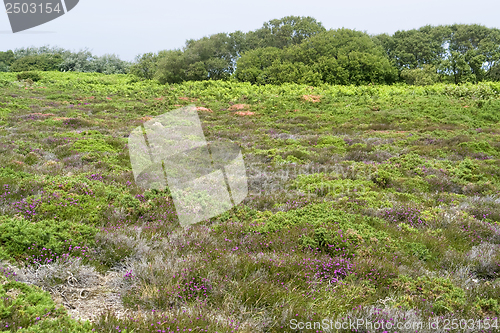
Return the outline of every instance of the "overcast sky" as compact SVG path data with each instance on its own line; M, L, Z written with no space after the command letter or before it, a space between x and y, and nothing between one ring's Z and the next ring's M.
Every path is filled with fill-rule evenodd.
M342 27L364 31L371 34L387 33L391 34L398 30L418 28L427 24L442 25L457 23L480 24L490 27L500 28L500 1L496 0L419 0L415 1L393 0L374 1L370 0L349 0L345 1L331 0L256 0L248 1L225 0L80 0L79 4L65 15L43 25L13 35L6 12L0 15L0 52L21 47L51 45L76 51L86 47L97 55L113 53L125 60L133 60L135 55L167 49L181 48L187 39L196 39L216 33L240 30L244 32L260 28L265 21L290 15L314 17L328 29Z

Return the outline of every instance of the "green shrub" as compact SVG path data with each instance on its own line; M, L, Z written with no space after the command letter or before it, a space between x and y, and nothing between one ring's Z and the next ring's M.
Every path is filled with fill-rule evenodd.
M432 278L427 276L419 277L416 280L405 275L401 275L392 281L392 286L403 295L402 301L398 304L406 308L413 308L417 306L432 304L432 311L438 315L448 312L453 312L466 304L466 295L464 290L454 285L449 279L440 277Z
M104 140L100 139L89 138L85 138L85 139L74 142L73 147L76 151L81 152L115 152L115 149L111 146Z
M412 85L431 85L437 83L439 80L439 74L437 74L436 67L429 65L424 65L424 68L408 69L403 69L401 73L401 78L405 80L407 84Z
M53 259L65 253L69 253L70 246L78 246L84 244L92 245L94 242L94 237L98 230L91 226L75 222L50 220L44 220L36 222L31 222L22 218L11 218L4 216L0 216L0 259L15 259L24 261L28 258L32 260L49 255Z
M37 72L30 71L26 72L26 71L17 74L17 80L19 81L26 80L30 80L34 82L40 81L42 79L41 75Z
M11 64L10 69L11 72L36 71L54 71L59 70L59 66L63 61L62 55L57 54L43 54L39 55L32 55L23 57L18 59Z
M490 298L488 299L481 299L478 297L476 302L475 303L476 308L480 310L485 313L492 313L497 315L500 314L500 305L498 304L498 300Z
M415 242L413 242L405 244L406 249L408 254L415 256L420 260L427 260L431 258L431 255L429 249L423 244Z
M340 153L344 153L346 150L346 146L347 146L345 142L342 138L334 136L323 136L318 139L318 141L317 145L320 147L324 147L333 146L336 148L336 152Z
M462 161L459 164L454 170L455 175L459 180L467 182L476 182L482 180L484 176L483 174L477 172L478 167L477 162L467 157Z
M56 306L49 293L42 290L38 287L15 281L5 281L5 278L0 277L0 295L0 322L2 326L1 330L4 331L28 333L50 333L55 332L78 333L91 332L92 327L89 322L78 322L70 318L63 307L56 307Z

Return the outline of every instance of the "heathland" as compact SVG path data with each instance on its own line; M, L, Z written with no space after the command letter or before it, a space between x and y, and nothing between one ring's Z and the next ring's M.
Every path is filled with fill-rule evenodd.
M410 85L402 84L345 86L320 84L314 87L305 84L253 85L247 82L205 81L165 85L126 74L40 72L18 80L16 73L0 73L0 316L0 331L23 332L329 332L325 327L313 331L292 326L290 321L307 323L346 318L414 323L438 320L462 325L456 332L494 332L500 310L500 83ZM197 107L207 141L230 140L242 147L250 193L242 203L223 214L185 229L179 226L170 192L143 190L134 183L127 144L128 134L143 122L180 107L193 104Z

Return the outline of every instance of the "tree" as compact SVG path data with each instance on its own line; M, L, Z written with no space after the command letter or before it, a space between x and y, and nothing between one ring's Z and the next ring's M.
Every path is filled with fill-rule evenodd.
M234 70L233 64L236 57L236 51L234 48L233 39L225 33L221 33L205 37L198 40L187 40L184 50L188 66L196 69L196 75L192 76L192 80L200 80L211 79L215 80L224 79L228 79ZM203 72L200 68L204 68Z
M15 56L12 50L9 50L5 52L0 52L0 72L6 72L9 70L9 66L15 61Z
M423 64L423 68L407 69L408 68L403 69L401 73L401 77L405 80L407 84L414 85L430 85L439 82L439 75L436 69L433 65Z
M45 46L39 47L35 47L19 48L14 50L14 54L16 59L19 59L23 57L30 56L47 54L51 55L58 54L64 57L66 55L72 52L59 47L51 47L48 45Z
M180 50L170 50L164 52L162 57L158 63L158 69L154 77L162 84L171 83L180 83L186 80L186 62L184 53Z
M500 63L498 63L490 68L487 75L488 79L492 80L493 81L500 81Z
M450 51L450 54L447 59L443 60L440 67L443 72L447 74L452 78L452 82L456 84L466 82L471 82L476 81L476 77L468 63L467 63L465 55L456 51Z
M446 51L445 47L449 33L449 28L441 26L433 26L427 25L419 29L415 29L404 31L396 31L392 37L385 34L374 36L373 39L378 45L382 46L385 52L391 61L398 69L400 74L405 69L410 69L423 68L424 64L438 66L444 57Z
M59 70L59 66L63 61L62 55L56 54L42 54L40 55L36 55L26 56L18 59L13 62L10 67L10 71L14 72L33 71L50 71Z
M88 72L95 70L92 65L92 61L94 60L94 57L89 50L82 50L80 52L67 54L63 58L63 62L59 66L59 70L62 71Z
M397 73L385 55L383 49L378 45L365 33L349 29L330 30L316 35L306 40L298 46L289 50L295 50L294 60L302 62L308 65L316 64L316 70L320 70L324 82L346 84L391 83L395 81L397 77Z
M129 62L119 59L119 57L114 54L105 54L105 55L92 59L91 64L92 71L94 72L106 74L126 74L129 72L130 64Z
M273 64L273 62L280 59L283 51L275 47L268 47L266 48L260 48L248 51L242 54L237 63L236 71L234 73L234 77L238 80L244 82L249 82L255 84L263 84L270 83L266 70Z
M239 53L238 49L243 42L241 34L235 34L231 36L224 33L220 33L196 40L193 39L186 41L186 45L182 50L166 51L158 56L156 67L156 77L163 83L176 83L188 80L198 81L211 79L214 80L228 80L234 71L234 66ZM146 66L146 61L150 61L149 66L153 66L153 57L149 60L143 59L139 66ZM137 66L133 70L135 71L139 70Z
M470 81L477 82L487 78L495 64L500 61L500 30L487 28L487 27L475 24L471 25L459 24L450 25L449 47L447 56L442 66L453 76L455 83Z
M340 63L333 57L324 56L320 56L317 60L313 67L316 73L320 73L321 77L321 81L329 84L336 85L345 85L349 84L349 73L347 69L342 67Z
M321 23L310 17L289 16L279 19L274 19L264 23L263 27L253 32L249 32L248 35L247 42L251 49L262 47L271 47L284 48L293 45L299 44L304 40L326 30Z
M159 58L158 54L151 53L147 53L142 55L140 55L135 58L135 63L130 68L130 73L142 78L150 80L154 78L157 70Z
M229 40L230 48L232 49L232 53L234 56L232 60L232 64L235 68L237 59L241 56L242 53L250 50L251 48L248 42L248 34L238 30L232 33L229 33Z
M492 69L496 66L500 65L500 29L490 29L490 34L485 38L481 40L479 44L479 48L481 52L485 57L484 61L483 66L486 72L486 76L490 76Z
M279 84L286 82L306 83L312 85L318 85L322 83L343 84L392 83L397 77L397 73L384 54L382 48L376 45L366 33L348 29L339 29L322 32L302 41L302 43L283 48L270 47L252 50L244 53L238 61L234 77L239 80L260 84L270 83Z

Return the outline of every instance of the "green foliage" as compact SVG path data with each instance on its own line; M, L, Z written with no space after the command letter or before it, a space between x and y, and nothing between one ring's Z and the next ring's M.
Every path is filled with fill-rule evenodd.
M466 148L472 152L478 153L481 152L490 155L497 155L498 151L493 147L492 147L490 143L484 140L479 140L481 141L477 141L463 142L457 145L459 146L457 147Z
M335 136L323 136L318 139L317 145L320 147L327 147L331 146L335 147L336 152L340 153L344 153L346 150L347 145L343 139Z
M424 65L423 68L407 69L403 69L401 73L401 77L405 80L407 84L414 85L430 85L438 82L439 76L436 71L436 67L428 65Z
M83 152L97 152L95 151L104 152L114 152L115 148L109 145L105 140L101 139L87 138L89 139L84 139L76 141L73 143L73 147L76 151Z
M147 53L142 55L137 56L134 64L130 68L130 73L139 77L150 80L153 79L156 73L159 55L151 53Z
M367 34L349 29L341 29L321 32L305 40L301 44L289 46L282 49L271 47L263 49L257 49L244 53L238 61L237 69L234 75L238 80L261 84L269 83L278 84L289 82L300 83L317 86L322 83L337 84L347 84L390 83L394 82L396 73L384 56L382 49L376 46Z
M133 64L120 60L114 55L94 56L87 50L73 52L61 48L44 46L19 49L0 53L0 71L47 70L94 72L109 74L129 72L142 79L157 79L162 84L180 83L185 81L226 80L233 78L241 82L249 82L257 84L280 84L288 82L318 86L323 84L356 85L382 83L391 84L397 81L404 81L412 85L429 85L436 82L446 82L461 83L500 80L500 29L490 28L475 24L457 24L442 26L427 25L417 29L398 31L391 36L386 34L371 36L362 32L348 29L326 30L321 23L311 17L289 16L265 22L260 29L244 33L240 31L214 34L197 40L189 39L181 50L166 50L137 56Z
M308 205L304 208L296 210L271 214L268 212L264 212L258 215L253 224L250 230L261 232L273 232L279 230L288 228L295 225L302 225L309 224L317 226L334 223L346 228L351 227L355 230L366 229L367 224L372 223L370 218L366 217L360 217L359 215L349 214L344 211L331 208L331 204L324 203Z
M364 252L367 247L371 246L375 246L380 242L384 242L385 248L381 251L387 251L394 248L396 245L387 233L376 228L378 221L375 219L360 219L353 216L349 219L340 218L338 215L337 218L332 218L321 221L320 226L314 228L314 234L310 236L306 235L301 235L299 242L302 247L316 249L334 255L341 253L349 257Z
M473 84L469 84L455 85L446 85L444 89L444 93L450 97L459 98L469 98L487 100L496 96L497 96L499 91L495 87L494 85L486 83Z
M63 58L63 62L59 66L59 70L65 72L69 71L84 72L92 72L93 70L92 61L94 58L90 51L84 50L75 53L69 52L65 52Z
M323 227L319 227L314 229L314 236L310 237L303 234L300 239L300 243L303 247L313 249L320 249L324 251L329 252L337 250L339 246L347 246L341 243L336 244L337 239L334 239L331 235L330 231Z
M485 78L486 72L496 63L500 60L500 29L494 28L491 29L477 24L468 25L462 24L455 24L450 27L451 32L449 42L449 57L444 63L444 67L452 74L455 83L464 82L476 82L481 81ZM482 67L488 68L486 70Z
M155 80L143 80L131 75L107 75L96 73L44 72L42 81L28 86L14 82L17 73L0 73L0 81L11 82L0 90L1 123L0 167L1 258L23 261L28 257L42 259L43 247L69 254L68 242L88 244L92 260L88 261L103 274L111 269L120 271L125 292L121 294L124 305L164 311L185 307L189 312L181 327L178 316L157 319L98 317L95 331L125 330L148 331L200 328L221 332L242 329L215 322L209 309L221 309L221 315L228 318L234 314L224 305L229 301L244 306L256 318L282 318L284 310L301 318L341 316L355 307L365 311L390 297L393 310L400 306L420 311L422 319L451 312L458 317L466 315L478 320L495 313L499 281L488 281L498 274L498 224L500 209L496 197L500 188L497 133L500 90L499 83L464 84L335 86L298 84L266 85L220 80L185 82L164 87ZM207 142L226 138L241 145L250 191L245 200L225 213L180 230L170 191L146 191L135 184L126 145L126 136L147 119L189 103L210 108L213 112L199 112ZM290 71L290 75L309 73L308 82L318 80L310 64L296 65L295 58L269 59L269 66ZM453 278L468 266L479 281L474 288L461 290L454 284L429 277L447 275ZM350 79L346 71L337 71L340 62L333 57L317 57L337 81ZM273 331L279 321L257 319L249 331ZM308 39L276 51L295 48L289 55L308 60L300 51ZM48 331L79 331L61 319ZM210 205L210 193L198 197L188 192L186 199ZM237 103L255 114L240 117L232 111ZM244 34L230 34L239 49L246 43ZM193 49L195 55L211 43L207 38ZM191 310L210 315L194 323ZM81 256L84 250L72 248L71 255ZM274 78L286 78L287 73L274 72ZM317 102L308 101L303 95L316 96ZM50 321L32 327L34 333ZM359 52L366 46L360 35ZM413 277L398 279L405 271ZM429 278L419 281L423 271ZM331 275L340 271L339 281Z
M272 65L278 58L281 52L278 48L272 47L265 48L260 48L246 52L238 59L237 68L233 76L241 82L248 82L258 84L264 84L271 83L271 80L264 70Z
M20 282L12 281L3 281L5 278L0 277L1 284L0 285L0 323L2 323L2 331L30 333L48 333L56 331L70 333L86 333L91 332L92 327L89 322L79 322L71 318L62 307L57 307L48 292L42 290L36 286L31 286Z
M431 258L431 255L429 249L423 244L415 242L410 242L405 244L406 249L408 254L415 256L420 260L427 260Z
M0 51L0 72L7 72L9 71L9 67L15 60L15 56L13 51L11 50L10 50L3 52L4 51Z
M30 80L34 82L37 82L41 80L42 78L42 77L39 72L34 71L31 71L27 72L22 72L17 74L17 79L18 81L25 80Z
M414 84L427 84L438 79L457 83L481 81L485 79L498 80L495 67L500 59L500 29L490 28L475 24L454 24L445 26L425 26L419 29L403 31L398 31L391 36L384 34L373 37L377 44L382 46L393 63L397 66L402 79L410 83L421 81ZM438 76L432 71L426 72L426 68L436 67Z
M96 57L92 60L89 71L106 74L125 74L129 72L130 64L127 62L120 59L116 55L112 54L106 54L100 57Z
M465 304L466 299L464 290L454 285L449 279L440 277L434 278L425 276L414 279L404 275L400 275L392 284L395 289L402 293L401 301L396 304L409 308L413 307L420 303L432 304L432 311L438 315L448 312L453 312Z
M260 48L273 47L282 49L286 47L299 44L303 41L313 36L326 30L323 26L322 23L311 17L288 16L280 19L274 19L264 23L263 27L257 30L248 33L245 41L249 48L254 49Z
M187 40L186 47L182 50L172 50L160 52L157 57L150 55L145 55L134 68L134 72L142 76L146 75L151 78L154 70L155 76L161 84L170 83L179 83L185 81L218 80L227 80L234 71L234 60L236 56L236 52L232 38L225 33L216 34L197 40Z
M405 31L397 31L392 36L382 35L376 36L378 42L382 45L390 59L395 63L400 72L405 69L411 69L422 68L425 64L437 66L440 62L445 53L444 45L449 33L449 28L442 26L432 26L428 25L418 29L414 29Z
M45 54L35 55L23 57L16 60L12 63L10 67L10 71L14 72L33 71L54 71L59 69L59 65L62 63L63 59L61 55L57 54L53 55Z
M500 314L500 306L497 299L491 299L493 298L485 299L481 299L478 297L476 302L475 303L476 308L485 313L489 314L491 313L496 315Z
M82 245L85 244L92 245L94 236L98 231L96 228L77 222L49 220L43 220L35 222L31 222L22 218L10 218L3 216L0 219L0 259L8 259L12 258L23 261L28 258L33 259L44 259L39 257L43 251L41 249L50 249L52 254L59 256L67 252L70 246Z
M491 80L492 81L500 81L500 62L499 62L494 65L491 66L487 73L487 78Z
M10 65L9 71L13 72L37 70L42 71L61 71L94 72L108 74L123 74L128 73L130 65L128 62L121 60L115 55L106 54L102 56L95 56L88 50L82 50L75 52L56 47L43 46L41 47L33 47L17 49L13 52L15 60ZM0 72L2 67L0 59Z
M466 158L458 164L458 165L454 172L456 177L460 179L461 180L469 182L478 181L482 179L484 175L481 174L476 171L477 169L477 165L474 161L469 158Z
M184 56L186 60L187 70L186 69L187 80L227 80L233 72L234 61L236 54L233 48L231 37L223 33L213 35L197 40L187 40L184 52Z
M156 77L161 84L172 83L179 83L185 81L187 78L185 67L186 67L186 63L183 52L180 50L170 50L163 53L161 58L158 63L158 69L156 73Z

